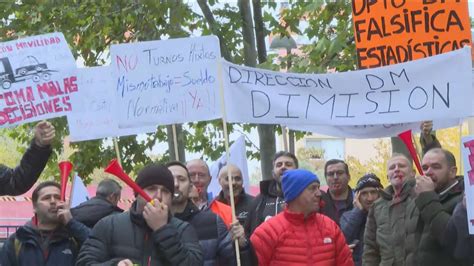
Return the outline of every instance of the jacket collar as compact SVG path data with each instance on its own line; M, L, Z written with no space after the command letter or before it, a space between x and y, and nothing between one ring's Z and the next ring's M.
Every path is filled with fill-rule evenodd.
M216 199L221 202L225 204L230 205L230 204L224 196L223 191L221 190ZM241 193L238 195L237 195L235 203L237 206L237 203L243 200L244 200L245 196L246 196L245 189L242 189Z
M349 185L348 188L348 193L347 197L345 201L347 204L347 206L352 206L353 204L353 191L351 187ZM329 200L333 202L334 200L331 195L331 194L328 189L326 193L329 199Z
M415 178L410 177L405 180L402 186L402 189L399 195L399 201L403 201L404 200L413 193L413 188L416 183L416 182ZM387 200L391 200L393 199L395 195L395 191L392 185L391 185L381 192L381 197Z
M25 224L25 225L20 227L16 232L16 236L22 241L36 242L39 243L41 242L41 232L35 224L31 221L30 221ZM60 225L59 227L47 234L51 234L50 243L53 243L58 242L69 237L69 234L67 230L64 226Z
M455 182L449 187L445 189L445 190L439 193L440 200L443 201L444 199L449 197L453 195L456 195L463 192L464 191L464 187L463 176L456 176Z
M195 215L201 211L191 202L192 201L188 199L188 201L183 212L179 213L175 213L174 216L179 219L183 221L189 221Z
M302 213L297 213L290 211L286 206L283 212L284 217L289 221L294 224L302 224L309 220L310 220L314 219L317 213L318 212L314 212L310 214L305 218L305 215Z
M273 197L283 197L283 193L281 189L279 189L279 185L277 181L273 179L269 180L265 180L260 182L260 192L261 194Z

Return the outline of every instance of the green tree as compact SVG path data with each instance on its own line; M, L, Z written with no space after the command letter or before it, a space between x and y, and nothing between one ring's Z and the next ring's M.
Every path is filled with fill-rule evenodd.
M200 13L181 1L159 1L139 0L95 1L91 0L71 1L44 0L40 1L24 0L26 1L5 1L0 3L0 36L2 41L56 31L63 32L75 57L83 59L86 66L103 65L107 60L109 45L144 40L157 40L180 36L216 34L220 40L222 55L228 60L238 64L244 63L277 70L285 68L289 58L282 58L279 65L273 65L273 57L267 57L263 40L270 33L283 35L298 34L309 37L312 43L301 46L302 56L294 57L292 71L310 73L325 72L329 69L343 71L354 69L355 65L354 47L350 14L350 4L345 1L316 1L305 3L301 1L292 2L282 9L277 19L274 15L278 4L270 2L266 3L256 0L252 1L253 15L250 11L250 0L242 0L235 3L199 0ZM217 159L224 150L222 138L222 121L188 123L188 127L178 128L181 153L185 149L192 152L200 152L204 158ZM154 160L146 155L157 143L169 140L170 128L159 126L155 133L147 134L145 140L138 140L135 136L121 137L118 141L125 171L130 172ZM81 176L88 177L96 167L101 167L116 155L109 140L95 140L70 144L76 151L70 158ZM250 158L261 158L263 177L271 177L271 158L275 151L275 125L257 126L260 138L260 150L250 149ZM52 120L58 136L53 144L55 152L47 167L51 173L57 172L57 158L63 153L61 140L69 134L65 117ZM33 124L27 124L8 131L9 135L21 143L28 143L31 137L28 133ZM168 143L170 148L160 159L164 161L168 160L174 151L172 143ZM242 125L244 132L248 132L257 125ZM228 131L232 132L235 126L228 123ZM276 126L276 131L281 132L280 126ZM304 133L299 133L296 137L302 137ZM258 62L249 62L257 58ZM308 27L301 27L306 23Z
M373 173L379 177L384 187L389 186L389 181L387 178L387 163L391 156L391 142L385 139L380 139L375 143L376 155L366 162L362 162L357 158L353 156L349 156L345 159L349 167L351 175L351 179L349 185L354 188L358 180L362 176L367 173Z

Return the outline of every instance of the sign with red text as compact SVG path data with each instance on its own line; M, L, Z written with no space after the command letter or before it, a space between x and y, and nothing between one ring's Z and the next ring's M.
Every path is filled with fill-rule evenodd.
M68 113L67 117L68 121L71 142L99 139L109 137L127 136L142 133L155 132L156 126L119 129L118 124L118 106L116 100L113 79L111 75L111 66L104 66L102 67L81 68L77 70L78 84L81 90L71 96L73 111Z
M315 74L284 73L236 65L228 62L223 63L223 69L226 114L229 122L296 125L369 125L407 123L428 120L443 120L464 118L473 115L472 101L473 97L470 46L455 51L431 57L400 64L371 69L339 73Z
M61 116L72 110L70 95L78 91L75 60L62 33L51 33L0 43L0 127L6 127Z
M464 176L464 184L467 208L468 222L469 232L472 236L474 233L474 173L474 136L467 136L462 138L461 148L463 156Z
M401 0L397 1L383 0L352 0L352 14L358 64L360 69L377 67L410 61L451 51L461 48L465 45L471 45L471 32L470 19L468 11L468 0L462 0L443 1L437 0Z
M119 128L139 127L146 125L159 125L210 120L221 117L220 113L219 94L217 76L217 61L220 57L220 49L217 37L212 36L172 39L161 41L154 41L115 45L111 46L112 69L114 80L114 86L119 107Z

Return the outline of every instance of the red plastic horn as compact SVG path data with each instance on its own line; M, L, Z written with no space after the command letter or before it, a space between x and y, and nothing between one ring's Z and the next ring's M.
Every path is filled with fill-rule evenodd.
M65 196L68 179L70 173L73 167L73 165L71 162L67 161L60 161L58 165L60 172L61 182L61 186L60 197L63 202L65 200Z
M144 192L123 170L119 163L118 163L117 159L113 159L105 169L104 171L107 173L113 174L115 176L119 178L123 181L129 186L137 193L141 196L148 202L153 202L149 195Z
M404 143L408 149L414 161L416 167L420 175L424 175L423 170L422 170L419 158L412 141L412 132L410 129L399 134L398 135L399 137Z

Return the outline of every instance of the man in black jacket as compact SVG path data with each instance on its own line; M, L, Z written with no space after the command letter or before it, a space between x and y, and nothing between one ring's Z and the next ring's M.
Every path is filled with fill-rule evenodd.
M116 205L118 204L121 197L121 188L120 184L116 181L112 179L103 179L98 185L95 197L87 201L82 203L78 206L71 209L71 213L75 219L81 222L90 228L93 228L96 223L101 219L109 215L122 213L124 211Z
M41 183L37 186L32 195L32 199L35 216L32 220L25 225L19 228L9 239L3 248L0 258L0 265L23 265L27 266L34 265L62 265L66 266L75 264L76 257L82 244L88 236L90 231L87 227L73 218L65 202L60 201L60 184L50 181Z
M230 167L230 169L233 185L233 191L235 207L236 217L243 226L246 220L252 203L254 199L254 197L246 193L243 186L243 178L241 170L237 166L232 164L229 164L220 169L218 177L222 190L218 195L216 199L221 202L230 206L230 196L228 178L228 171Z
M294 169L298 168L298 161L295 155L291 153L282 151L276 153L273 159L273 175L271 180L264 180L260 182L260 194L255 199L249 210L250 210L244 227L247 236L249 237L260 224L282 211L285 203L281 186L281 179L284 172L289 169Z
M5 195L14 195L12 196L20 195L28 191L35 183L44 169L49 158L52 152L51 143L55 136L55 130L53 125L46 121L42 121L35 126L34 133L34 139L25 153L22 158L19 165L14 170L3 165L0 165L0 196Z
M466 203L466 197L465 195L463 201L459 202L456 206L451 217L449 219L448 223L445 228L442 237L444 240L441 244L452 254L454 258L465 264L462 265L474 265L474 235L469 235L468 221Z
M324 203L321 212L339 224L340 217L345 212L353 209L353 192L348 183L350 179L350 175L347 163L342 160L336 159L332 159L326 162L324 170L328 186L329 187L327 193L322 193L322 199Z
M202 253L195 230L191 225L172 216L169 209L174 191L174 179L170 171L164 166L152 164L144 167L138 174L136 182L153 200L153 202L147 202L139 195L129 211L116 215L111 215L99 221L93 229L91 236L84 244L80 252L77 265L130 265L134 264L159 266L164 265L202 265Z
M221 218L208 209L200 210L189 200L189 194L192 185L190 179L186 166L179 162L171 162L166 165L174 177L175 191L175 196L173 197L171 210L175 217L190 223L196 230L198 234L198 238L204 255L204 265L208 266L215 265L236 265L235 252L232 244L232 240L225 224Z

